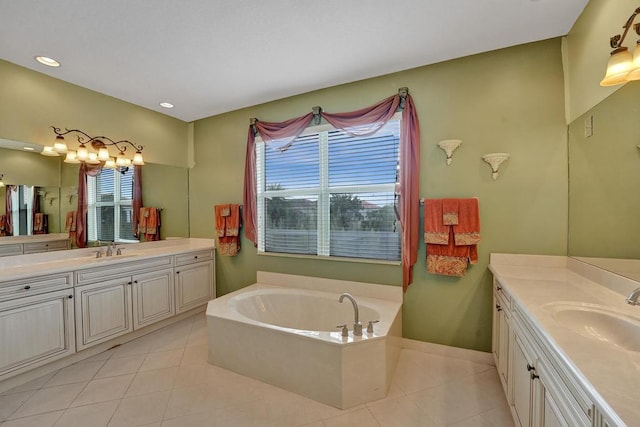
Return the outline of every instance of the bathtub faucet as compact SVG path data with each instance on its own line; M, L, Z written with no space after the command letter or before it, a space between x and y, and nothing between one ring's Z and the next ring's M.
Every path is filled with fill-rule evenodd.
M342 303L345 298L349 299L353 305L355 318L354 316L353 336L362 336L362 324L359 320L359 311L358 306L356 301L352 295L348 293L342 293L339 298L339 303Z

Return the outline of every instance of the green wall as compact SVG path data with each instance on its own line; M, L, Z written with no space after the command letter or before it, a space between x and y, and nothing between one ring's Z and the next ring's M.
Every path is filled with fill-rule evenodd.
M50 126L54 125L60 128L80 129L92 135L106 135L113 139L127 139L145 147L144 153L145 161L162 164L187 167L187 132L188 124L179 120L48 76L5 61L0 60L0 138L49 145L54 139Z
M487 269L490 252L565 255L567 242L567 156L562 63L560 38L486 53L309 93L196 121L194 135L195 165L189 175L190 231L192 237L213 237L213 205L220 203L241 203L247 128L251 116L268 121L278 121L305 114L316 104L330 112L349 111L367 106L397 92L398 87L408 86L416 104L422 129L420 193L422 198L451 197L480 197L482 240L479 246L479 262L461 279L426 274L424 243L420 244L419 260L414 269L414 281L405 295L403 309L404 337L489 352L491 343L491 276ZM253 283L259 270L379 283L400 286L402 277L400 266L258 255L251 243L244 239L239 257L217 257L217 293L221 295ZM492 181L489 166L481 160L482 154L507 151L512 158L502 166L498 180ZM444 154L436 145L439 140L461 138L464 144L455 152L452 166L446 166Z

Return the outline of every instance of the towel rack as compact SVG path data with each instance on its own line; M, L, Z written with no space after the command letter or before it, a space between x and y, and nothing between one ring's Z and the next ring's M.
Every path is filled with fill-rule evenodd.
M424 205L424 203L426 199L424 198L420 198L419 201L420 205ZM479 197L475 196L471 197L472 198L477 199L479 202Z

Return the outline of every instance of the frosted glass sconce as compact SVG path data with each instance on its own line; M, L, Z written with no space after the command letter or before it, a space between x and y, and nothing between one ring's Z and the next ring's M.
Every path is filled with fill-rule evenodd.
M502 163L510 158L510 154L506 153L491 153L483 156L482 159L491 166L492 172L492 180L496 180L498 176L498 172L499 168Z
M444 140L439 142L438 145L446 154L446 162L449 166L452 162L452 156L454 151L462 144L461 140L452 139L450 140Z

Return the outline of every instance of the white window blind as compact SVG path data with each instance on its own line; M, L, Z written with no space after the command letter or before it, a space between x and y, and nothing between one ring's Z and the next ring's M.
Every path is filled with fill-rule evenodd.
M130 168L123 174L113 169L103 169L97 177L87 177L88 213L87 217L88 240L93 241L103 241L128 242L137 241L133 234L132 200L133 196L133 168Z
M398 201L395 192L399 177L399 120L396 116L374 135L363 137L354 137L339 130L310 128L310 132L296 139L292 146L284 151L271 148L259 140L256 145L258 214L258 251L388 260L400 260L401 246L400 229L396 214Z

